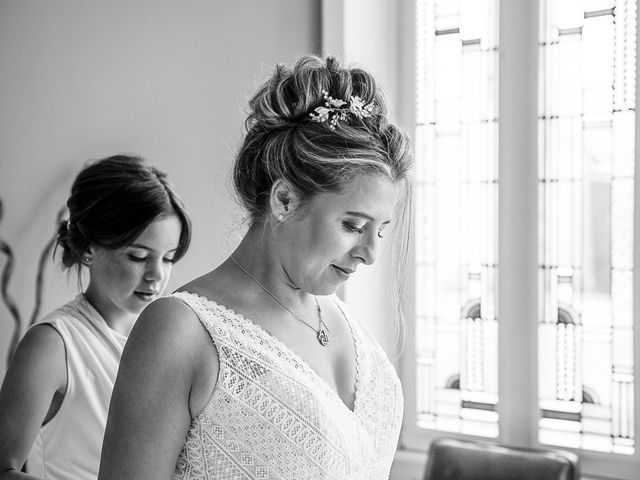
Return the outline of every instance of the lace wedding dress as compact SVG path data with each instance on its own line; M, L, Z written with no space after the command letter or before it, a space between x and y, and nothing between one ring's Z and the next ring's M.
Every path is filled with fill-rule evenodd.
M192 308L208 331L217 349L220 365L218 380L212 396L203 412L192 421L175 469L174 480L200 479L243 480L255 479L304 480L336 479L343 480L380 480L388 478L398 439L402 419L403 399L400 383L393 367L380 347L369 332L347 315L343 305L339 304L353 335L356 352L356 394L353 410L347 407L335 390L292 350L253 322L215 302L191 293L180 292L173 294Z

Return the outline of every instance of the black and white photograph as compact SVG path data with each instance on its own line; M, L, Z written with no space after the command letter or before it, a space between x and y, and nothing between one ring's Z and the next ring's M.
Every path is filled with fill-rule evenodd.
M640 427L640 231L640 123L638 119L638 0L0 0L0 480L640 480L640 451L634 439Z

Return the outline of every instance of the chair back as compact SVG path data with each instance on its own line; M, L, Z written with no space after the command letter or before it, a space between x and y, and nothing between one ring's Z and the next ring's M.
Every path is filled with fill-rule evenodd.
M530 449L501 446L487 442L446 439L437 439L431 444L424 480L579 480L579 465L577 455L566 451L550 449Z

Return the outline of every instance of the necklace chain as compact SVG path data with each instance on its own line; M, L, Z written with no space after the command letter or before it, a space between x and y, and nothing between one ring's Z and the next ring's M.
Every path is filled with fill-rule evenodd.
M314 331L319 342L323 347L329 344L329 329L322 318L322 313L320 305L316 296L314 294L314 299L316 303L319 323L318 329L315 328L302 319L297 315L286 305L270 291L248 271L237 262L232 254L230 257L234 264L254 281L270 296L287 311L298 321Z

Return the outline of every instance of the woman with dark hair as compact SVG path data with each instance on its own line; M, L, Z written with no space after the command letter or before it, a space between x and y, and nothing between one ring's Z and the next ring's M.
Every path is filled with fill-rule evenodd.
M123 348L138 315L150 302L160 296L167 284L174 263L184 256L190 243L191 223L185 208L162 172L148 164L141 158L119 155L94 162L84 168L75 179L67 205L70 217L59 225L57 242L62 251L63 268L77 268L79 283L84 269L88 270L89 280L87 288L72 301L49 314L28 330L12 358L0 392L0 479L96 480L110 397ZM27 474L20 471L28 456Z
M373 265L384 234L396 230L401 252L406 248L412 155L407 135L387 118L385 101L372 75L363 69L344 67L335 59L306 56L290 67L281 65L251 98L246 134L235 163L234 178L237 194L249 213L249 229L232 255L222 265L147 308L136 325L124 352L111 403L101 461L99 480L240 479L316 480L321 479L387 480L397 445L403 410L401 385L390 361L374 338L333 293L362 265ZM389 287L402 289L401 281L391 282Z

